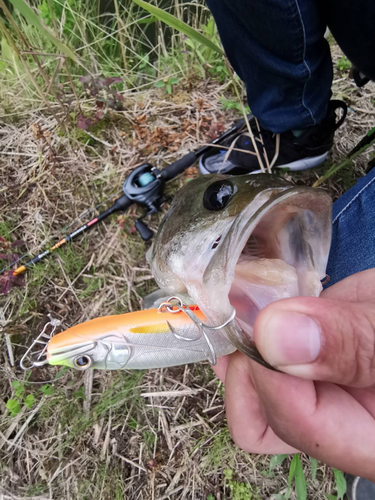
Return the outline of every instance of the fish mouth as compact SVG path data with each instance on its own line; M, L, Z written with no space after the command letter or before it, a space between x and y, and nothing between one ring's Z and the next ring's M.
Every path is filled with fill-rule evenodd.
M258 212L250 217L246 209L237 218L234 225L237 230L242 226L239 237L233 238L235 231L231 231L232 234L227 241L227 263L231 280L228 296L229 304L236 309L236 322L246 336L252 338L254 324L260 311L269 304L278 300L298 296L318 296L322 289L321 280L325 278L325 273L331 238L331 199L324 191L301 188L293 188L278 195L265 204ZM236 346L241 350L241 346L236 342Z

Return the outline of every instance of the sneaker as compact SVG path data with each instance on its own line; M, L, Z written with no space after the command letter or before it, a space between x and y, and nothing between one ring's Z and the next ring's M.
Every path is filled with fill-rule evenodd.
M363 478L346 474L345 476L347 484L347 496L349 500L375 500L375 483Z
M229 144L222 144L223 149L212 148L200 158L199 167L202 174L222 173L228 174L262 173L260 162L266 171L275 168L286 168L292 171L297 171L316 167L325 161L333 144L334 133L342 125L347 113L347 106L343 101L333 100L329 102L327 114L323 121L318 125L298 131L292 131L276 134L261 127L255 117L250 118L250 124L254 138L252 139L249 133L246 129ZM342 109L342 116L338 120L336 113L337 109ZM255 151L253 140L257 144L258 155Z

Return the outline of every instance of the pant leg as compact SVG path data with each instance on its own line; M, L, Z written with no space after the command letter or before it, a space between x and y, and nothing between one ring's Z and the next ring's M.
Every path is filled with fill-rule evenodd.
M352 63L362 72L368 77L375 80L375 0L320 0L324 6L326 18L329 28L340 47Z
M350 275L375 267L375 168L368 174L359 180L356 185L349 190L333 204L333 234L327 272L331 279L327 286L332 285Z
M246 84L248 100L251 109L263 127L276 133L313 126L325 117L328 103L331 95L332 67L329 46L324 37L326 27L325 18L321 13L317 0L206 0L216 22L225 51L235 71Z

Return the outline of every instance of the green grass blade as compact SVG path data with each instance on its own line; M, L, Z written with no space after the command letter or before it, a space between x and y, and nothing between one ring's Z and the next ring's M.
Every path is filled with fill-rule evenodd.
M73 60L78 63L78 60L73 51L52 34L44 24L40 20L38 16L24 0L9 0L13 5L25 18L30 24L39 29L42 30L45 35L58 49L62 53Z
M199 32L174 16L157 7L154 6L142 0L133 0L135 3L146 10L155 17L166 24L175 29L181 32L200 43L222 55L225 55L221 48L214 43L208 38Z
M301 459L299 455L294 455L297 457L296 462L295 475L294 480L295 478L295 484L297 496L298 500L306 500L307 496L306 480L305 477L302 465Z
M318 467L318 462L315 458L311 457L310 456L311 470L311 476L314 481L316 478L317 471Z
M299 458L298 454L294 454L294 455L290 464L289 471L288 480L288 484L290 487L295 476L296 467L297 465L297 461Z

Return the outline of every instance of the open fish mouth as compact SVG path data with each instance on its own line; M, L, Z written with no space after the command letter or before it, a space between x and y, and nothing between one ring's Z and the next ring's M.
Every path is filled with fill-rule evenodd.
M251 342L255 321L260 311L269 304L278 300L298 296L318 296L322 290L322 281L326 276L325 272L328 258L331 236L331 198L323 191L316 191L309 188L296 187L279 193L262 203L268 192L261 193L257 201L262 205L254 214L254 206L245 208L235 219L228 233L216 242L219 248L206 270L205 290L214 290L212 279L214 268L219 268L227 273L227 303L226 308L218 298L211 297L211 304L215 310L215 304L220 303L220 309L228 314L228 306L236 309L237 329L229 328L226 332L229 339L239 350L253 357L255 347Z

